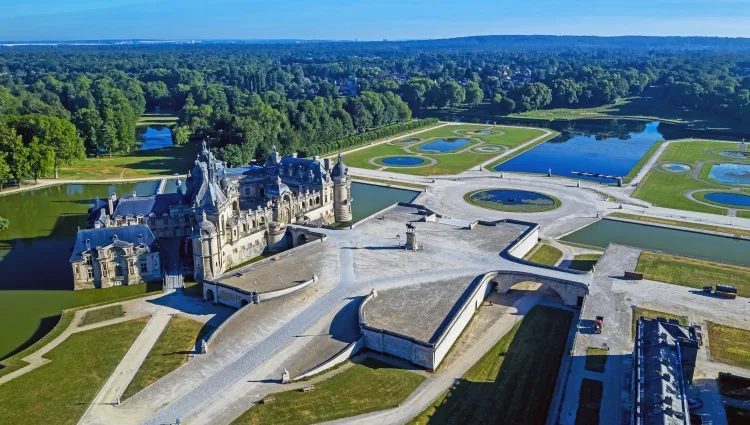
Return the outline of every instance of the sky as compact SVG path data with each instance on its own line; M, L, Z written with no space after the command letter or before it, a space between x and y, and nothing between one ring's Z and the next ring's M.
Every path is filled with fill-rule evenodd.
M4 0L0 0L0 41L15 41L133 39L274 39L381 40L444 38L474 35L507 34L603 35L680 35L750 37L750 0L430 0L349 0Z

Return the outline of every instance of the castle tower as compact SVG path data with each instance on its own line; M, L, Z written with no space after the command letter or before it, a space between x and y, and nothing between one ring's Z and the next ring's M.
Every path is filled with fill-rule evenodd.
M221 261L220 257L221 251L219 247L218 237L218 233L214 224L208 220L205 211L202 214L202 221L197 225L197 230L191 237L193 246L194 266L194 278L198 281L209 279L221 274Z
M334 211L335 222L352 222L352 216L351 179L348 173L348 168L344 165L340 152L338 156L338 161L331 171L331 176L334 182L333 189Z

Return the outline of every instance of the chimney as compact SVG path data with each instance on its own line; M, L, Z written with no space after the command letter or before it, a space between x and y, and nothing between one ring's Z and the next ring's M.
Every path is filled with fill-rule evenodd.
M291 156L292 158L296 158L298 157L298 153L296 152L292 153Z
M330 169L330 158L326 157L324 160L324 169L327 171L331 170Z
M108 210L109 215L112 215L114 212L114 203L116 200L116 193L112 193L108 200L108 204L109 212Z

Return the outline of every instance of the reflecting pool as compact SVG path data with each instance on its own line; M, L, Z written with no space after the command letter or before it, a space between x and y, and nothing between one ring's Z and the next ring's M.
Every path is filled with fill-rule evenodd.
M441 152L450 152L458 149L465 146L470 143L470 139L460 138L454 139L438 139L421 146L417 149L424 151Z
M381 158L379 161L383 164L391 166L413 166L425 164L425 160L423 158L412 156L397 156L395 157L391 157Z
M611 243L615 243L644 249L661 251L677 255L694 257L746 266L750 266L750 241L739 239L634 223L603 219L562 238L562 240L575 243L605 248Z
M352 213L354 222L359 221L385 208L398 202L412 202L421 192L416 191L390 187L353 182L351 188L353 201L352 202Z
M750 159L750 152L744 151L723 151L718 153L720 154L720 155L731 158L748 159Z
M717 192L708 193L702 196L712 202L720 203L721 204L739 207L750 207L750 195L743 194L739 193Z
M740 164L729 163L725 164L717 164L712 166L709 175L709 177L721 183L728 184L750 184L750 164Z
M169 127L155 126L148 126L143 133L139 134L139 138L141 143L139 150L150 150L163 148L173 146L171 130Z
M540 193L520 190L502 189L490 189L473 192L469 196L469 201L480 206L492 209L497 209L509 211L530 212L535 212L547 210L555 207L555 200L551 197Z
M663 164L659 167L666 171L677 173L686 173L691 171L691 167L689 165L678 163L671 163L667 164Z
M537 146L495 167L497 171L512 171L545 174L550 170L556 175L613 183L612 179L573 175L573 171L603 174L624 177L649 150L655 142L665 139L658 130L659 122L653 122L641 126L631 123L621 125L623 132L611 131L600 134L577 134L563 131L561 135Z

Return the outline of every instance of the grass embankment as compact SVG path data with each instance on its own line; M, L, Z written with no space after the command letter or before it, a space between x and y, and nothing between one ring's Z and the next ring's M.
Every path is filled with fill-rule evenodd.
M744 368L750 369L750 330L740 329L709 322L708 327L708 332L711 357L720 363L724 363Z
M708 189L716 189L716 186L692 179L689 174L670 173L656 170L651 170L640 184L632 196L649 202L656 206L723 215L727 214L725 209L701 204L688 199L683 195L691 190Z
M632 337L635 338L637 324L639 317L654 318L663 318L676 320L682 325L687 325L687 317L683 316L666 313L664 312L637 307L633 307L632 333Z
M174 316L169 323L149 353L123 394L122 399L127 399L187 362L189 354L193 351L197 344L210 329L200 322L179 316Z
M73 334L67 340L46 355L51 362L0 386L0 417L4 423L19 425L28 424L73 424L77 423L104 383L109 377L144 327L148 319L143 318Z
M586 353L585 369L591 371L603 373L605 370L608 355L608 351L601 348L592 347L588 347Z
M142 115L137 121L136 125L140 127L151 126L170 126L176 124L179 118L177 115L171 114L164 114L148 113Z
M75 310L65 310L61 315L58 322L52 330L43 337L25 349L6 359L1 362L5 367L0 370L0 377L13 372L29 364L22 360L22 359L40 349L59 336L71 324L75 314Z
M553 266L559 261L563 254L559 249L545 244L539 244L536 249L526 256L526 260L536 263Z
M352 176L353 181L357 182L372 183L376 183L385 185L389 187L394 186L406 187L416 189L423 191L427 191L427 186L415 183L404 182L393 180L389 180L373 178L369 177L357 176Z
M123 317L125 314L121 304L114 305L96 309L86 312L80 322L80 327L118 318Z
M192 142L185 145L152 150L136 151L129 153L115 154L111 157L105 154L97 158L89 158L79 163L60 169L60 179L92 180L127 179L161 176L170 176L176 173L183 174L191 169L199 148L197 143Z
M654 143L651 147L646 153L636 164L628 173L623 179L624 182L627 183L631 182L641 170L643 167L656 152L661 146L665 141L661 141Z
M603 389L603 384L601 381L584 378L582 382L579 394L579 402L575 424L578 425L598 425L600 420L600 412Z
M259 255L239 264L238 264L227 269L225 273L238 269L257 262L267 258L271 257L276 254L274 254L269 252L264 252Z
M572 317L570 312L545 306L536 306L517 324L448 391L409 424L414 425L452 423L459 424L491 424L500 423L537 425L545 423L554 391L560 364L563 355Z
M245 424L254 425L304 425L328 421L395 407L420 385L425 378L420 374L398 368L370 359L369 358L315 385L315 390L308 392L290 391L273 394L274 402L256 405L244 413L231 424L235 425Z
M437 163L431 166L419 167L388 167L389 171L413 175L435 175L456 174L462 172L478 165L484 161L498 155L498 153L480 153L471 151L471 147L478 145L480 140L485 142L484 146L496 145L511 148L518 146L543 134L543 130L534 128L496 127L490 127L474 124L464 124L439 127L414 136L419 138L420 142L407 145L412 153L406 152L404 144L397 141L382 144L369 148L346 154L345 159L346 164L353 167L369 169L376 169L382 167L373 165L368 161L372 158L394 155L405 156L413 156L418 152L421 157L434 159ZM472 143L459 149L468 151L458 153L452 152L440 153L420 151L418 147L438 138L469 138ZM486 129L504 133L486 135L472 132L479 129Z
M619 218L644 222L668 225L716 232L746 236L750 237L750 231L736 228L732 228L714 225L696 223L681 221L658 218L616 212L608 215L608 217Z
M731 285L737 287L739 296L744 297L750 296L750 268L664 254L642 251L635 271L643 273L646 279L653 280L699 289L706 285L713 285L718 283Z
M581 254L575 256L568 266L569 270L570 269L582 271L591 271L599 260L601 256L600 254Z
M737 216L743 218L750 218L750 211L738 211Z

